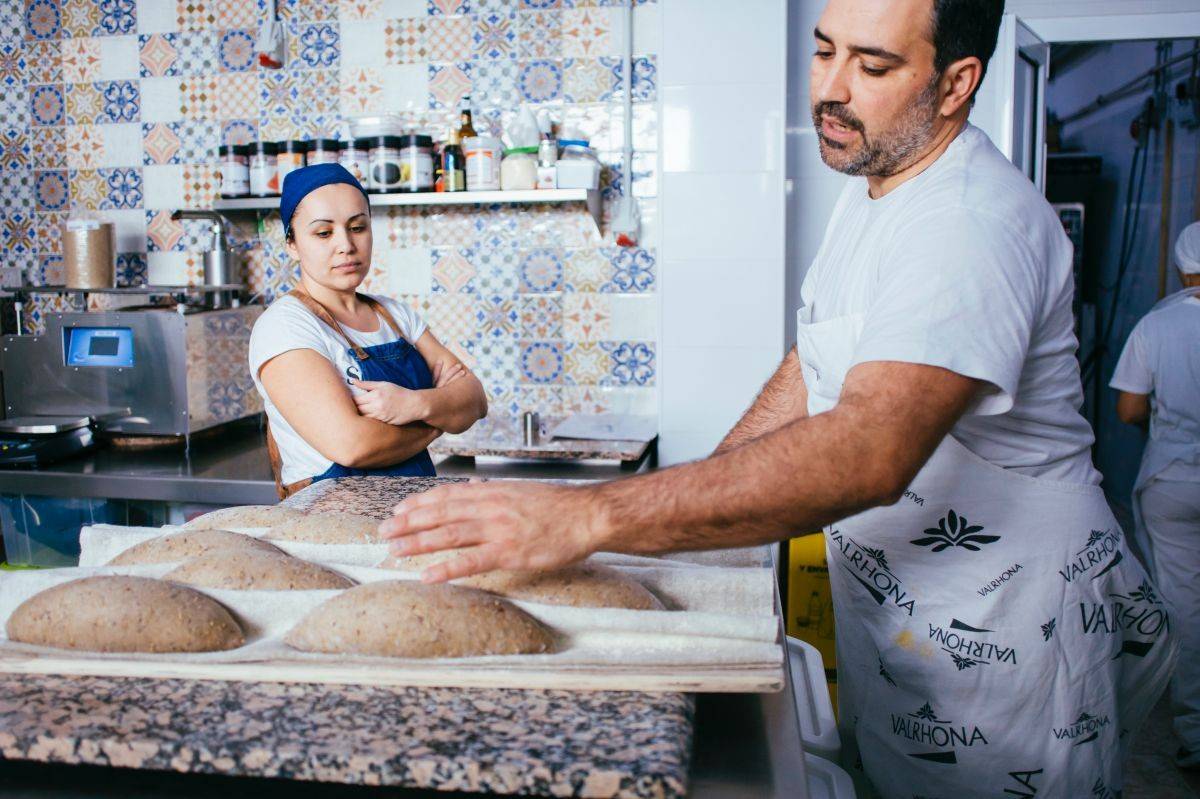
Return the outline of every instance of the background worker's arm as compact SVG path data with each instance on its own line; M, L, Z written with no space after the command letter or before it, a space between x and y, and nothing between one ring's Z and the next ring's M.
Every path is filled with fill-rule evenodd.
M1148 425L1151 412L1150 399L1149 394L1140 394L1124 391L1119 391L1116 409L1118 417L1124 423L1141 427L1145 429Z
M807 416L807 393L795 347L785 355L779 367L763 387L751 406L720 443L713 454L718 454L739 446L781 427L788 422Z
M394 465L420 453L441 434L440 430L420 422L397 426L360 415L351 393L333 365L328 359L310 348L286 351L270 360L260 369L260 379L272 402L295 431L326 458L340 465L357 468L368 468Z

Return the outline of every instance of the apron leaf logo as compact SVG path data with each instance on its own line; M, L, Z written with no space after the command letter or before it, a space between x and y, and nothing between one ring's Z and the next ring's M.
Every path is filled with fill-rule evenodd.
M1047 623L1041 624L1041 630L1043 635L1044 641L1049 641L1054 635L1056 624L1056 617L1050 619Z
M919 546L929 546L933 552L939 552L952 547L959 547L972 551L979 551L981 546L992 543L1000 539L998 535L982 535L978 534L984 529L982 525L971 525L965 516L960 516L951 508L946 516L938 520L938 527L925 529L925 537L914 539L910 543Z

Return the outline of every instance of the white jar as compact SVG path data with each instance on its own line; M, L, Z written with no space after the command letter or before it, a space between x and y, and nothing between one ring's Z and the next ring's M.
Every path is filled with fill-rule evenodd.
M537 186L538 170L536 157L537 147L510 148L505 151L505 156L501 164L501 174L500 179L501 189L505 191L522 190L532 190Z
M587 142L581 140L569 141L565 140L560 142L563 146L563 151L556 164L556 180L558 188L598 189L601 166Z
M477 136L466 138L462 144L465 159L466 185L468 191L478 191L499 190L501 186L500 180L501 142L493 137Z

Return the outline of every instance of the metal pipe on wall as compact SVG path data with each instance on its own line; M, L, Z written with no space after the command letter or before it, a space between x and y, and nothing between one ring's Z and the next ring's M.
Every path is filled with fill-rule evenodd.
M1170 260L1173 178L1174 130L1174 120L1168 115L1164 124L1164 155L1162 176L1159 243L1158 284L1158 298L1162 299L1166 294Z

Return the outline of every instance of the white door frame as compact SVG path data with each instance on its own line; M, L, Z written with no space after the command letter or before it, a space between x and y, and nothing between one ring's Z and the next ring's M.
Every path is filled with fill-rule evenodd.
M1048 43L1063 42L1092 42L1191 38L1200 37L1200 12L1176 12L1062 17L1021 17L1022 21L1040 38Z

